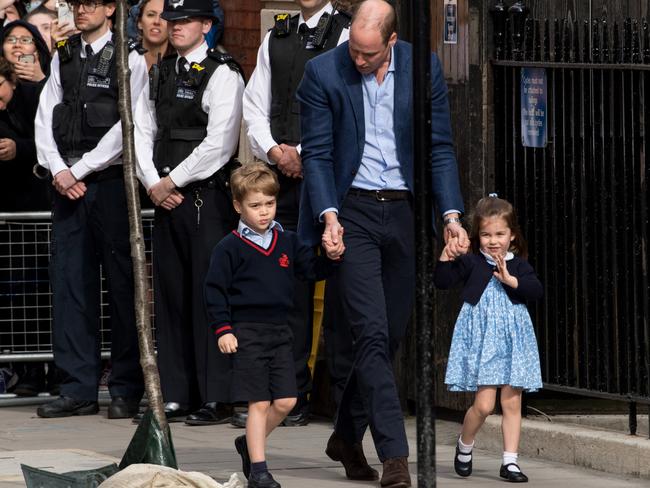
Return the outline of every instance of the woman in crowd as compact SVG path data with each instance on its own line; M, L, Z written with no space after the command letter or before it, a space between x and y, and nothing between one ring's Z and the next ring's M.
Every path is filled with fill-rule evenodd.
M43 83L49 73L51 56L47 45L36 27L22 20L16 20L6 25L0 35L0 41L2 45L3 56L12 64L18 77L21 82Z
M47 46L50 53L53 53L52 30L52 22L58 19L55 11L49 9L42 5L40 5L33 10L23 19L37 28Z
M137 20L137 24L141 46L146 49L145 58L148 70L157 61L159 55L163 57L170 52L170 47L168 41L167 22L160 17L163 10L164 0L142 0L139 5L139 10Z

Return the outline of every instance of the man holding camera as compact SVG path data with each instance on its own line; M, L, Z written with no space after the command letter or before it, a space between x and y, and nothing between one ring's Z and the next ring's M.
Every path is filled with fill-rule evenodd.
M231 411L223 405L229 401L229 358L218 352L215 338L211 335L203 298L203 289L212 249L224 235L235 228L236 219L227 187L227 165L237 150L241 118L241 100L244 84L239 68L229 55L210 49L204 39L213 22L212 0L166 0L162 16L168 23L169 40L176 52L153 67L150 86L138 100L135 113L135 132L138 175L156 206L154 232L154 280L158 359L166 415L170 421L186 420L189 425L207 425L229 421Z
M63 373L60 398L37 409L39 417L61 417L98 413L97 393L101 372L100 339L100 263L104 271L108 285L112 335L112 373L108 384L112 399L108 412L108 418L129 418L137 412L143 389L134 312L133 274L130 253L128 217L122 170L122 132L119 114L115 47L109 19L116 9L113 1L77 0L72 2L75 24L81 33L59 43L52 61L50 75L41 95L35 122L35 134L38 162L51 173L56 191L53 206L50 277L53 293L53 343L55 364ZM146 85L146 65L142 56L133 51L129 56L132 93L140 93Z

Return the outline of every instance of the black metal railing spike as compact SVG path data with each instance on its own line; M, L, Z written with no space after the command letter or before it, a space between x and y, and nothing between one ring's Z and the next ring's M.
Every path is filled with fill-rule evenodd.
M648 24L648 18L643 19L643 64L650 64L650 24Z
M562 59L565 62L571 62L571 28L572 24L570 19L565 19L562 23L562 34L563 38L562 43L563 46Z
M623 43L622 47L623 57L623 63L631 63L632 57L632 24L630 18L626 18L623 25Z
M614 63L621 63L623 58L620 40L620 33L619 26L616 20L613 25L613 56L612 56Z
M542 60L542 50L543 34L541 30L541 25L538 19L535 18L533 28L534 26L534 35L535 39L534 44L534 60L538 62Z
M511 20L507 18L506 22L505 41L505 51L504 53L505 59L511 60L514 59L513 49L512 44L512 35Z
M609 31L608 24L607 20L602 20L602 59L603 63L611 63L609 44Z
M555 62L560 62L562 59L562 41L560 23L559 19L555 17L553 26L554 40L554 52L553 57Z
M504 58L506 49L506 24L508 16L508 12L503 0L499 0L497 4L490 8L490 13L492 17L494 29L493 39L495 46L495 57L498 61Z
M579 22L576 20L572 22L572 45L571 58L571 62L578 62L580 58L579 53L580 53L579 34Z
M591 53L590 46L590 25L588 20L585 20L583 24L583 41L582 52L583 50L582 61L585 63L589 63L591 58L590 57Z
M508 9L512 23L511 25L512 29L513 57L514 59L520 61L524 59L524 33L526 25L526 18L529 12L528 7L524 5L523 1L519 0Z
M641 54L640 39L640 35L638 21L634 18L632 25L632 63L636 64L640 64L642 61Z
M549 19L545 19L544 24L544 54L543 58L545 62L549 62L551 60L550 41L550 24Z
M530 61L534 60L535 29L534 28L535 23L534 20L529 18L525 20L524 43L524 59Z
M596 19L592 23L592 50L591 48L592 54L592 59L591 57L593 63L600 63L600 44L599 27L599 23Z

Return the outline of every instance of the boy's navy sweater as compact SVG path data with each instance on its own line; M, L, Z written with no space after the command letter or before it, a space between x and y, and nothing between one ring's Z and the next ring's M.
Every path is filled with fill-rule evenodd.
M474 254L466 254L453 261L438 261L434 274L434 285L440 289L449 289L462 282L464 286L461 297L466 302L472 305L477 305L496 268L488 263L485 257ZM503 287L512 303L517 304L523 303L528 300L539 300L543 294L543 287L534 270L527 260L516 256L512 259L505 262L508 272L518 280L518 287L514 289L502 283Z
M288 313L293 306L294 282L297 276L307 281L318 281L328 276L337 264L323 256L316 256L313 250L302 243L295 232L274 230L271 245L266 250L234 231L221 240L213 250L205 284L205 298L210 324L217 336L232 332L232 323L247 322L278 324L286 324Z

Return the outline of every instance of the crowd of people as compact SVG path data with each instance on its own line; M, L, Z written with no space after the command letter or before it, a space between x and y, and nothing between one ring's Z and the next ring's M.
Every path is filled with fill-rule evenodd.
M382 467L380 485L389 488L411 487L408 463L409 449L391 361L406 333L414 297L415 257L413 205L412 54L411 45L398 39L397 15L392 1L363 0L352 14L336 10L328 0L296 0L298 15L279 14L259 48L256 68L247 84L235 59L215 44L223 33L223 14L216 0L143 0L131 9L129 31L133 38L128 59L134 118L137 175L154 207L153 261L154 301L159 371L167 419L200 426L230 422L247 430L234 442L250 487L279 487L266 465L265 438L279 425L307 425L312 378L307 363L312 345L313 283L326 277L325 320L326 356L338 410L325 453L343 465L348 479L378 481L381 475L365 459L361 441L369 427ZM52 289L54 361L61 377L59 398L36 409L40 418L96 414L102 365L99 352L100 264L107 278L112 334L108 418L142 418L143 379L138 356L126 198L122 178L122 147L113 23L116 3L110 0L71 0L73 23L64 26L49 4L7 3L0 67L0 120L7 128L0 139L0 160L12 163L26 206L52 207L50 279ZM464 210L453 143L446 86L439 59L431 55L433 204L443 220L445 247L436 271L436 284L442 288L463 282L465 306L457 322L446 380L452 391L479 391L464 423L454 461L457 474L470 476L474 436L493 407L498 386L503 386L505 449L500 475L510 482L527 481L517 464L521 392L541 386L534 334L523 301L540 297L541 286L526 259L525 245L510 205L493 195L479 203L470 241L461 221ZM257 162L236 162L242 119ZM26 210L13 197L4 209ZM481 361L485 346L501 352Z

